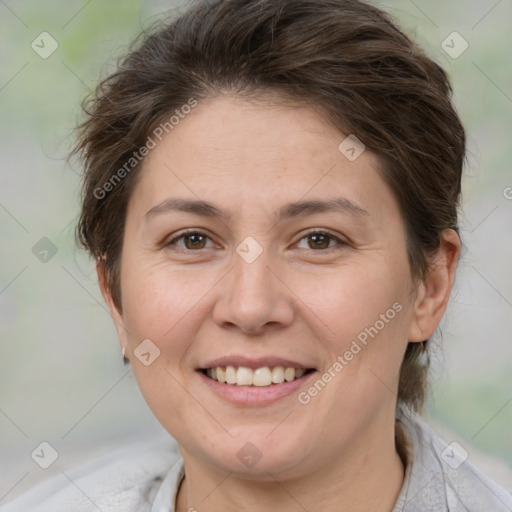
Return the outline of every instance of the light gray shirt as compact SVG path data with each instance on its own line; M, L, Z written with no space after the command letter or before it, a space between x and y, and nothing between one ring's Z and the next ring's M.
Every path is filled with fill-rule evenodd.
M404 430L408 440L410 461L407 466L403 485L393 512L512 512L512 481L507 491L477 469L470 461L464 448L456 443L447 444L416 414L397 409L397 419L405 426Z
M183 462L177 443L170 441L147 447L128 457L118 453L63 473L25 493L13 501L0 507L1 512L99 512L174 512L176 495L184 474ZM408 447L408 461L402 488L392 512L512 512L512 494L475 468L467 458L465 450L457 444L448 444L441 440L419 416L410 412L405 413L399 407L396 417L403 425Z

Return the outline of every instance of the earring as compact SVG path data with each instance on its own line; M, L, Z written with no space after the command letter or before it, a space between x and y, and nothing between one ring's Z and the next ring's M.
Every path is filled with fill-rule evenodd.
M129 364L129 360L126 356L125 354L126 350L126 347L123 346L122 350L123 364L125 365Z

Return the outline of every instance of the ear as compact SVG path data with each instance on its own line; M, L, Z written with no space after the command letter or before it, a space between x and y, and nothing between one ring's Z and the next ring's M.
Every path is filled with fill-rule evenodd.
M409 341L420 342L428 339L433 335L441 320L447 307L454 280L461 248L460 238L454 230L448 229L443 232L441 243L437 253L429 263L429 273L426 279L422 281L418 288L409 334Z
M122 312L116 305L112 296L111 290L108 284L106 269L104 259L97 259L96 269L100 288L103 297L108 307L116 328L121 347L125 349L127 348L127 333Z

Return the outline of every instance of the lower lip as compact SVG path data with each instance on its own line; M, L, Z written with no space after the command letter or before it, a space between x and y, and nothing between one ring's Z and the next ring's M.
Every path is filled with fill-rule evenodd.
M269 386L240 386L221 383L206 376L201 371L196 372L202 380L215 394L228 401L236 405L249 406L260 406L269 404L275 402L280 399L291 395L295 393L310 380L309 379L317 373L316 371L311 372L301 377L290 382L284 382L280 384L273 384Z

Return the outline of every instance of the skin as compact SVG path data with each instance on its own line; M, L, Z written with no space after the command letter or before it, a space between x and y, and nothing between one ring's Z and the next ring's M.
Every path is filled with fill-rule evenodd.
M181 446L186 476L177 501L177 510L219 511L391 511L403 483L404 469L394 444L395 416L399 370L408 341L421 341L433 335L447 306L461 244L455 232L447 229L427 280L415 281L408 265L404 224L396 201L379 173L379 159L368 150L352 163L337 148L345 136L326 123L318 112L308 107L251 103L225 94L202 102L153 149L144 162L139 181L129 201L121 263L121 307L114 306L101 261L97 268L101 288L143 395L156 417ZM321 375L343 354L362 330L371 326L397 301L403 308L307 405L299 403L296 392L271 404L255 407L232 404L211 391L195 370L209 360L226 355L275 356L306 362ZM359 216L347 211L317 213L277 221L278 209L291 201L344 197L368 212ZM171 197L209 201L230 213L230 218L220 219L173 211L147 216L146 212ZM143 339L149 339L160 349L160 356L147 367L132 354ZM253 263L247 263L235 250L248 235L254 238L264 251ZM236 453L249 442L256 446L262 457L252 468L241 463ZM185 238L169 243L190 227L208 236L194 241ZM334 238L311 239L310 231L329 231Z

